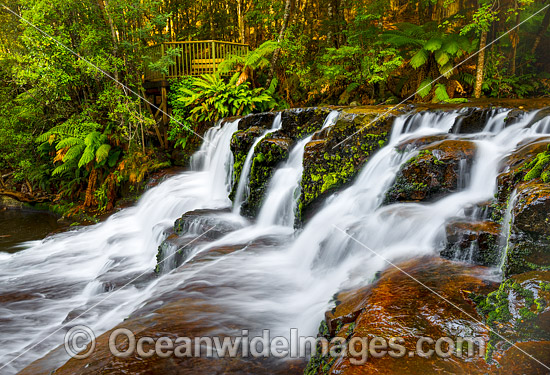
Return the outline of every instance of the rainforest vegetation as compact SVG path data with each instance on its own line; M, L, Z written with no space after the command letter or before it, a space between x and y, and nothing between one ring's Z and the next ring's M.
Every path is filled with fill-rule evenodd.
M231 0L92 0L3 0L0 4L0 190L30 201L48 201L67 214L83 209L100 211L112 209L117 199L139 186L151 172L185 161L201 141L196 137L222 117L300 106L396 104L406 99L410 102L462 102L474 98L530 98L550 95L550 21L550 1L536 0ZM166 41L215 40L245 43L251 46L247 56L232 56L219 66L219 74L200 77L185 77L171 83L169 97L172 119L166 127L154 121L153 108L139 97L144 95L144 70L164 72L174 63L169 54L157 62L149 56L150 46Z

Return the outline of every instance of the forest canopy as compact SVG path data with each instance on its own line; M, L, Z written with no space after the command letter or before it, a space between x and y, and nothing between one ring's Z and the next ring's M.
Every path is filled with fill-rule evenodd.
M31 199L39 197L54 201L63 212L93 207L100 210L112 209L116 199L142 183L147 174L188 156L201 141L194 133L201 133L219 117L290 107L328 105L396 104L407 98L417 102L462 102L474 97L515 98L541 97L550 95L550 49L550 2L541 0L286 0L276 1L254 0L138 0L134 1L106 0L83 1L4 0L0 7L0 190L21 192ZM159 43L190 40L214 40L240 42L251 46L247 56L230 56L213 76L184 77L170 84L170 124L158 124L153 109L139 97L146 95L144 87L145 69L164 71L174 63L169 54L160 62L150 57L150 47Z

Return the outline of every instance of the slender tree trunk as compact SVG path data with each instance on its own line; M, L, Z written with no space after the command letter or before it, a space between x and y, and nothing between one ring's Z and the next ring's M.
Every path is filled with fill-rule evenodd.
M116 59L118 56L118 41L116 32L113 20L110 12L109 3L107 0L105 0L104 5L104 7L100 6L104 11L106 16L109 28L110 28L113 45L113 55ZM119 74L118 69L115 65L114 72L114 77L118 82L119 80Z
M244 0L238 0L237 3L238 28L239 32L239 36L241 43L246 43L245 38L245 34L244 13Z
M519 28L518 26L510 35L511 42L512 46L511 67L511 74L514 75L516 74L516 65L517 51L517 47L519 43ZM520 11L518 8L518 1L516 0L515 5L515 11L517 12L516 19L516 25L520 23L521 20Z
M281 43L283 41L286 29L290 20L292 4L292 0L286 0L283 21L278 38L278 43ZM270 69L268 77L266 84L266 87L269 87L273 78L281 49L277 48L274 52L272 57Z
M214 8L213 1L211 0L209 2L209 14L210 32L210 37L213 41L215 38L214 23L213 16L214 12Z
M328 3L327 13L329 25L328 23L327 42L328 47L334 47L333 38L333 28L334 16L333 1L329 0Z
M477 68L474 95L475 98L481 98L481 93L483 81L484 69L485 54L485 50L487 39L487 31L482 31L480 39L480 52L478 56Z
M541 24L539 31L536 36L531 52L534 55L540 43L542 38L550 25L550 7L549 7L546 12L545 16Z

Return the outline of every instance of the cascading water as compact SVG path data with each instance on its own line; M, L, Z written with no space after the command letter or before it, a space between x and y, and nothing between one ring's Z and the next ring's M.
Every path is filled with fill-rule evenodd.
M245 160L241 173L237 190L235 196L233 211L236 215L240 213L241 206L244 201L247 197L247 191L249 180L249 176L256 145L257 146L269 133L279 130L282 125L281 117L282 119L282 112L278 113L273 122L271 129L264 131L255 141L249 151Z
M26 243L26 250L4 257L0 263L0 293L3 302L0 308L0 330L9 344L0 347L0 366L2 374L12 373L62 343L65 330L56 331L66 322L78 317L71 325L86 324L99 333L104 331L127 316L154 293L154 282L149 281L155 264L156 249L164 238L164 232L183 212L204 207L228 207L230 202L227 196L231 180L232 157L229 145L232 134L237 130L238 120L223 126L219 124L208 131L203 145L192 161L197 171L183 173L166 181L146 192L136 206L118 212L102 223L49 237L44 240ZM116 289L144 273L135 283L114 293ZM26 353L17 358L20 353Z
M238 229L207 244L197 244L186 264L154 280L142 279L117 293L111 292L141 273L153 269L156 248L162 239L164 231L181 213L198 208L227 208L232 156L229 147L231 136L237 129L236 122L214 128L206 135L207 141L193 160L202 169L174 177L147 192L137 206L117 213L104 223L51 237L43 241L30 243L26 250L8 257L0 263L2 295L10 297L0 311L2 332L12 345L0 348L0 366L68 321L108 296L113 296L70 324L85 323L101 333L141 306L154 305L167 296L198 282L205 286L192 292L200 303L218 307L208 310L208 318L234 327L237 322L254 332L269 327L272 335L289 336L289 328L298 328L300 335L314 335L333 294L344 288L369 283L377 272L387 266L385 260L357 244L340 231L345 231L385 258L391 261L437 253L445 222L454 217L465 217L468 207L492 197L495 190L499 162L521 142L547 134L550 130L550 119L532 123L536 113L531 113L505 128L501 123L487 124L482 132L469 136L477 150L470 173L461 190L431 203L399 203L383 205L385 195L404 162L419 153L414 150L397 151L396 146L406 139L448 133L461 112L448 113L425 113L397 117L387 145L374 154L350 187L331 197L301 231L295 232L289 225L295 202L294 195L301 172L301 160L306 141L296 145L287 161L275 173L266 194L259 221L243 229ZM2 371L13 372L62 342L60 331ZM193 262L194 257L211 249L237 245L241 250L227 253L207 262ZM291 173L288 181L275 175ZM229 219L220 213L220 221Z
M295 217L296 204L299 194L299 190L303 169L303 159L306 144L310 142L314 134L312 134L296 144L290 153L288 160L279 168L275 172L268 186L266 196L258 217L258 224L261 226L280 225L287 226L293 226ZM322 126L321 130L326 128L335 124L339 115L339 111L331 111L327 116Z

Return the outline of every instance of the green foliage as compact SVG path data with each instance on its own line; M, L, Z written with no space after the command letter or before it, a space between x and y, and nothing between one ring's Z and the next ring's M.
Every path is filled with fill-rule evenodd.
M550 164L550 151L544 151L546 152L539 153L533 160L528 163L526 167L529 171L527 173L524 177L524 181L528 181L542 177L544 182L550 182L550 174L547 169Z
M475 46L466 36L449 32L439 27L434 23L428 23L421 26L405 23L399 25L397 30L386 31L382 35L382 39L389 45L395 48L399 48L404 57L410 56L409 64L412 68L417 69L428 65L431 58L436 63L440 74L449 79L455 73L453 68L458 58L462 57L466 54L473 52ZM430 84L433 78L428 77L418 86L418 93L421 98L428 96L432 88ZM449 98L444 87L437 84L434 93L436 101L447 101Z
M258 48L251 50L245 55L229 55L219 66L217 71L221 74L228 73L237 69L241 71L248 69L257 70L261 70L269 67L270 63L270 57L277 48L279 48L279 42L268 40L260 45Z
M246 81L240 85L236 85L236 75L228 83L218 75L204 75L197 78L191 78L188 85L180 85L177 92L173 97L172 103L176 106L178 106L180 111L184 108L190 108L187 120L191 122L217 121L222 118L232 116L246 115L255 111L259 112L273 109L277 104L273 98L271 91L260 88L251 89Z

